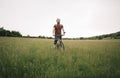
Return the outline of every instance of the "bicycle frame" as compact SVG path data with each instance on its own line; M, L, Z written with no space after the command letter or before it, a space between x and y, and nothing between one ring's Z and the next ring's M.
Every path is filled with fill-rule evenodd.
M62 35L58 35L56 47L58 49L64 50L65 49L64 45L62 41L62 38L60 40L60 36L62 37L63 35Z

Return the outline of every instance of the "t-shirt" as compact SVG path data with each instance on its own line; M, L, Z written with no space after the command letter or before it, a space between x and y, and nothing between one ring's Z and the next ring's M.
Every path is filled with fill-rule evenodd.
M57 35L61 35L61 30L63 27L63 25L61 24L56 24L54 25L55 31L56 36Z

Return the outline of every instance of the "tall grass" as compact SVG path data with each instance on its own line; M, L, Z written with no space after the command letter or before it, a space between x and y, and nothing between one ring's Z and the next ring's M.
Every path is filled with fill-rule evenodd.
M0 37L0 78L120 78L120 53L120 40L75 40L77 41L71 40L65 40L63 41L65 45L65 51L63 52L59 51L54 49L52 43L53 45L53 40L44 39L28 38L16 38Z

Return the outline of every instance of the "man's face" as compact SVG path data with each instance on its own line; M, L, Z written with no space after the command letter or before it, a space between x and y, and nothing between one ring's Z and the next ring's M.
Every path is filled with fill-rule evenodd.
M57 19L56 22L59 23L60 23L60 19Z
M60 24L60 22L57 22L57 24Z

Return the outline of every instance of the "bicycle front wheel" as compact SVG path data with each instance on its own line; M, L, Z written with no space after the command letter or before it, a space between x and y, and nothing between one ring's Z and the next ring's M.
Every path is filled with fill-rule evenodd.
M60 48L63 52L65 49L64 43L62 42L61 41Z

